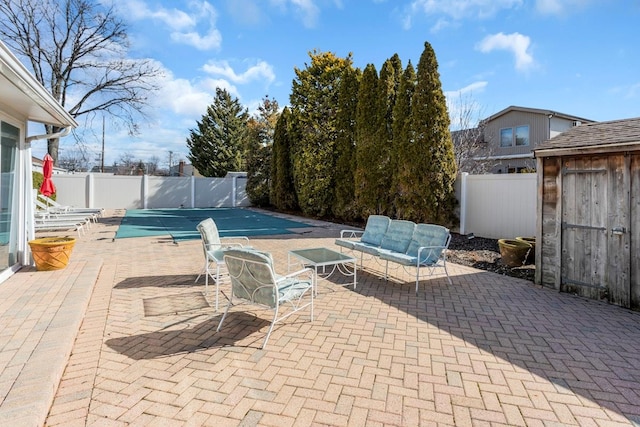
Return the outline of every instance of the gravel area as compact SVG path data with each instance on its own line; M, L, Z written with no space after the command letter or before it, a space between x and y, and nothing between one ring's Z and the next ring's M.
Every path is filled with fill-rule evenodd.
M452 233L452 238L447 256L447 260L451 262L501 274L528 280L534 282L535 269L535 265L525 265L513 268L507 266L502 263L497 239L490 239L478 237L471 238L456 233Z

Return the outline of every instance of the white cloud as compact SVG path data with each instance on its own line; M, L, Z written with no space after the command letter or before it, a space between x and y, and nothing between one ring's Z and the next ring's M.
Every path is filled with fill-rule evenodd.
M271 65L264 61L259 61L257 64L250 67L244 72L239 74L229 65L228 61L210 61L203 66L203 70L208 73L214 75L220 75L227 78L233 82L239 84L245 84L254 81L264 80L269 84L275 80L275 75Z
M520 71L526 71L534 65L534 61L533 57L529 51L531 42L529 37L519 33L505 34L501 32L496 34L487 36L478 44L476 49L484 53L488 53L497 50L506 50L512 52L515 57L515 67Z
M467 18L474 18L485 19L493 16L499 11L503 9L509 9L521 6L524 0L414 0L407 9L403 23L405 28L410 28L412 19L416 15L422 13L428 16L439 16L444 15L453 20L461 20ZM437 27L442 27L442 23L438 22ZM439 28L435 28L434 31Z
M535 6L537 11L543 14L560 15L566 14L568 11L572 11L579 7L585 6L590 0L536 0L536 4Z
M486 81L478 81L462 88L452 91L445 91L444 94L446 98L448 112L450 117L452 130L457 130L475 127L482 118L483 109L475 97L477 94L482 93L488 84Z
M196 32L175 32L171 33L171 39L179 43L192 46L199 50L205 50L216 49L221 46L222 38L218 30L212 29L209 33L203 36Z
M121 10L125 11L126 15L129 19L138 20L150 19L161 22L170 28L176 30L193 27L196 23L194 19L186 13L180 10L174 9L169 10L164 8L160 8L155 10L151 10L144 1L138 0L118 0L118 6Z
M297 15L299 15L305 27L312 28L316 26L319 17L320 11L319 7L315 4L314 0L270 0L272 5L279 7L283 10L286 11L289 5L293 7ZM337 7L341 7L339 3Z
M207 106L211 104L213 99L211 91L205 88L193 84L189 81L184 79L167 79L163 84L158 92L153 106L171 110L175 114L192 118L198 118L206 112Z
M177 9L167 9L163 7L152 9L143 0L116 0L120 9L124 11L129 19L138 20L150 20L161 23L170 29L170 36L173 41L194 47L199 50L219 49L222 42L222 36L216 27L217 13L214 7L206 1L191 1L187 3L188 11Z
M489 82L485 81L478 81L464 87L460 89L453 91L445 91L444 95L448 98L453 98L460 97L464 95L470 95L479 93L483 92Z
M224 89L233 97L240 99L240 95L238 89L232 84L228 80L222 79L205 79L202 83L204 87L208 88L214 95L217 88ZM212 97L210 104L214 101Z

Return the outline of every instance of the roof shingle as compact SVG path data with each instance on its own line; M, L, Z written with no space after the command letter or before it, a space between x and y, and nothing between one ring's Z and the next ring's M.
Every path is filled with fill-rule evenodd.
M536 152L546 150L601 146L620 144L640 143L640 118L635 118L585 124L574 127L551 139L543 142L535 149Z

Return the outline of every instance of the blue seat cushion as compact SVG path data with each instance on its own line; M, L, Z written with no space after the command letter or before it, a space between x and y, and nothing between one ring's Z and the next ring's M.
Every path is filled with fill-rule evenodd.
M383 238L388 228L391 220L387 217L382 215L370 215L368 218L364 233L361 237L360 242L367 243L373 246L380 246Z
M412 256L402 253L398 253L390 251L384 251L379 254L381 260L391 261L398 264L406 266L417 266L417 256Z
M379 246L361 242L354 242L353 246L353 250L359 251L373 255L377 255L378 254Z
M415 223L404 220L392 220L384 236L380 245L381 248L400 253L405 253L412 239L414 233Z
M418 251L420 247L436 247L432 250L423 250L421 254L422 259L420 264L427 265L431 265L437 262L446 246L449 234L449 230L445 227L434 224L417 224L414 231L411 241L406 251L406 255L415 259L418 255Z
M353 250L354 248L354 243L357 241L345 239L336 239L335 242L336 245L341 246L348 249Z

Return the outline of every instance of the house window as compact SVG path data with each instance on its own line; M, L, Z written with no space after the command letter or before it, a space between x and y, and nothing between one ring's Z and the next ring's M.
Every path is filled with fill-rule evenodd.
M528 124L523 126L518 126L514 128L504 128L500 130L500 147L510 147L514 146L514 135L515 137L515 146L529 146L529 128Z
M519 146L528 146L529 144L529 127L530 126L527 125L523 126L519 126L515 128L516 140L516 145Z
M509 147L513 145L513 128L506 128L500 130L500 146L503 147Z

